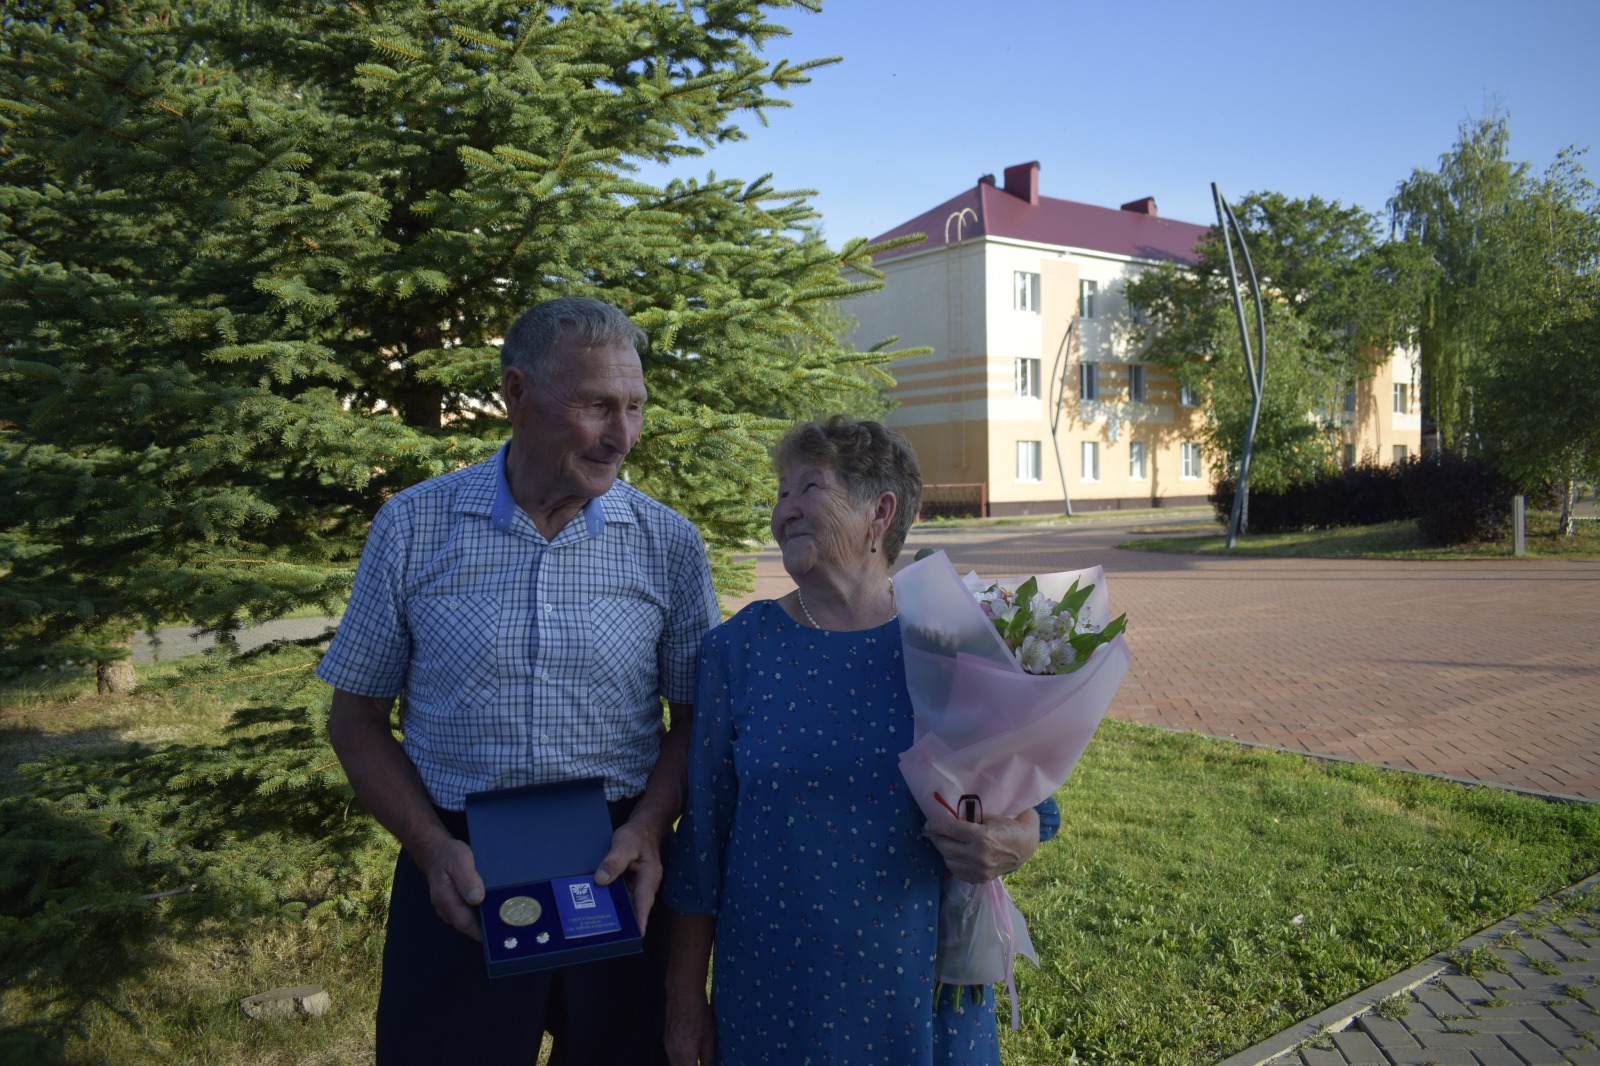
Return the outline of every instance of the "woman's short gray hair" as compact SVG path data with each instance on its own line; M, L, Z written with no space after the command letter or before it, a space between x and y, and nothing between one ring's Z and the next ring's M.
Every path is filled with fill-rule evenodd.
M921 505L922 477L916 456L904 434L875 422L836 413L824 423L812 421L798 423L788 430L773 452L773 464L780 473L800 461L814 462L838 473L857 506L868 506L881 492L893 492L898 506L884 535L883 546L889 564L895 561Z
M501 347L502 372L514 367L520 370L538 387L547 384L552 368L551 353L558 343L569 336L581 346L590 347L618 342L626 344L642 355L648 347L648 337L622 311L600 300L587 297L560 297L540 303L519 316L507 332Z

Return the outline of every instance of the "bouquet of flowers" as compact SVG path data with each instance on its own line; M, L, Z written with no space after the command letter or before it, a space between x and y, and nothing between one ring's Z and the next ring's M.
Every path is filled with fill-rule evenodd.
M974 574L962 581L942 551L908 565L894 577L908 687L915 714L914 743L900 758L900 768L926 818L957 817L959 799L973 796L984 811L1013 819L1063 786L1105 714L1130 665L1123 615L1112 622L1102 569L1039 575L1014 587L984 582ZM936 976L943 984L968 985L1004 982L1011 993L1013 1029L1020 1023L1012 969L1016 953L1037 962L1024 922L999 880L976 886L952 879L945 883Z
M1024 671L1036 675L1069 674L1087 664L1093 653L1127 629L1125 613L1102 629L1096 626L1085 606L1099 583L1080 588L1079 577L1075 575L1064 597L1055 601L1039 591L1039 578L1029 578L1013 591L996 582L976 593L976 600ZM975 574L969 574L966 584L978 582Z

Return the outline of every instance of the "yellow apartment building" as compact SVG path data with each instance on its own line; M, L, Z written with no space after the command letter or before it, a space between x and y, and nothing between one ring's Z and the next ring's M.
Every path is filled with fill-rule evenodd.
M929 505L996 517L1204 504L1210 489L1210 460L1201 445L1202 410L1167 372L1140 360L1122 287L1141 270L1162 263L1191 264L1206 226L1162 218L1149 196L1112 209L1041 196L1037 162L1006 168L1001 186L992 177L881 235L880 240L918 231L927 235L925 242L884 253L873 260L888 276L885 288L852 300L847 308L860 322L857 341L897 334L904 346L932 346L932 354L900 360L893 367L897 405L886 420L908 435L921 460ZM1415 359L1401 351L1347 397L1335 421L1345 463L1372 456L1386 462L1418 452L1421 432Z

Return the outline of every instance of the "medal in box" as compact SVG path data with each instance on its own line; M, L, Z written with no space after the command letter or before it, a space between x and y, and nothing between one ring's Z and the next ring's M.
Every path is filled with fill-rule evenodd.
M475 861L487 892L479 914L489 977L500 977L641 952L643 939L622 878L606 886L596 885L591 876L610 849L612 829L601 778L473 793L466 797L466 814Z

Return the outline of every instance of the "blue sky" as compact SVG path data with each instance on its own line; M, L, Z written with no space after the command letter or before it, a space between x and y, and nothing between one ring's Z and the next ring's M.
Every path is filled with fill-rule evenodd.
M675 173L749 179L770 171L780 189L813 189L829 241L880 233L1012 164L1039 160L1043 195L1109 206L1153 194L1163 216L1205 224L1214 220L1208 185L1215 180L1232 201L1250 190L1269 189L1297 197L1316 195L1380 211L1397 184L1418 167L1431 168L1454 141L1459 123L1497 104L1510 114L1512 156L1542 169L1567 144L1600 148L1600 0L1528 0L1516 5L1468 0L1214 2L1166 0L1092 5L1070 0L827 0L820 15L797 9L774 16L794 34L768 43L768 58L844 57L789 94L793 108L771 110L765 128L751 115L741 122L751 137L674 168ZM1589 156L1590 174L1600 173L1600 158Z

